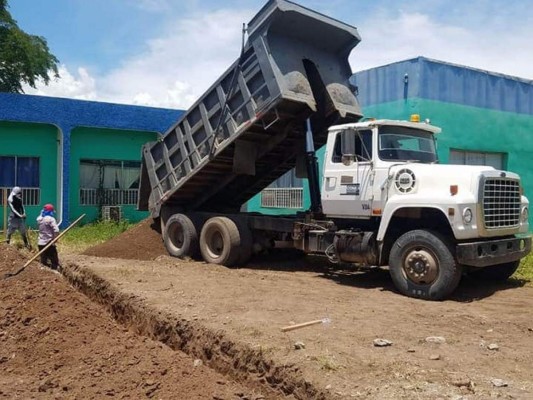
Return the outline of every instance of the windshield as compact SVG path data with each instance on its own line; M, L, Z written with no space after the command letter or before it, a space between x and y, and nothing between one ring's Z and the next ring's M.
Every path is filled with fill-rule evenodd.
M436 149L434 137L432 133L425 131L411 128L395 126L382 126L379 131L378 140L378 154L380 159L386 161L415 161L425 163L432 163L437 161Z

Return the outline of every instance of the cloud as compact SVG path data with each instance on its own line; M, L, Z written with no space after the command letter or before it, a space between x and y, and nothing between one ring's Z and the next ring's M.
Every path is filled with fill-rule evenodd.
M58 69L60 78L52 78L48 86L45 86L42 81L38 82L35 89L27 85L23 87L24 91L28 94L43 95L55 97L64 97L82 100L97 100L96 81L85 68L80 67L74 74L69 71L66 65L60 65Z
M253 13L249 11L218 10L211 13L198 14L179 19L174 23L168 25L160 37L147 42L145 51L132 58L124 60L117 68L99 76L90 76L86 69L80 67L77 74L70 73L66 66L62 66L60 71L61 79L48 86L39 85L39 90L27 90L27 93L40 94L62 97L79 98L122 103L186 109L217 80L216 79L239 57L242 37L242 23L248 21Z
M190 85L184 82L177 81L170 87L162 90L158 97L155 97L152 93L146 92L139 92L134 95L132 103L136 105L141 105L157 107L174 108L187 108L199 97L195 94Z
M530 46L530 39L533 35L533 26L525 24L509 24L507 29L498 30L494 27L504 25L500 16L480 18L477 25L463 26L459 24L441 22L424 13L400 11L396 16L384 13L377 18L366 19L364 24L358 28L363 40L351 54L350 60L352 67L355 71L371 68L419 56L423 56L443 61L494 72L502 73L527 79L533 79L533 71L530 66L533 62L533 54L527 50Z
M102 87L102 95L125 102L146 99L152 103L168 107L186 108L215 82L217 78L236 60L240 52L242 22L248 20L251 13L244 11L238 12L227 10L220 10L210 13L183 18L169 26L160 38L149 41L147 51L127 61L103 78Z

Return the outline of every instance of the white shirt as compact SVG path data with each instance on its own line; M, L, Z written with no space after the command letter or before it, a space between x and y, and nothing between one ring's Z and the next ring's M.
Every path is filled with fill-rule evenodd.
M51 216L40 216L36 219L39 225L39 230L38 245L46 245L57 236L59 232L59 228L55 218Z

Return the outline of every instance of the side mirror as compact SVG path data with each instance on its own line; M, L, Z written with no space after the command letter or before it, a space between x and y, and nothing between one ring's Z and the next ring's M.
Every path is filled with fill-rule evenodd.
M349 129L341 132L341 150L342 156L341 160L344 165L352 165L356 158L355 138L356 131Z

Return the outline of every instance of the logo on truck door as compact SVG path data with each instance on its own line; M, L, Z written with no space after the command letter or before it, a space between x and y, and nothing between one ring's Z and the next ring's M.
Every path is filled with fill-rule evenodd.
M346 189L346 192L342 194L350 195L354 195L359 196L360 194L360 184L358 183L354 183L356 184L350 184L344 185Z

